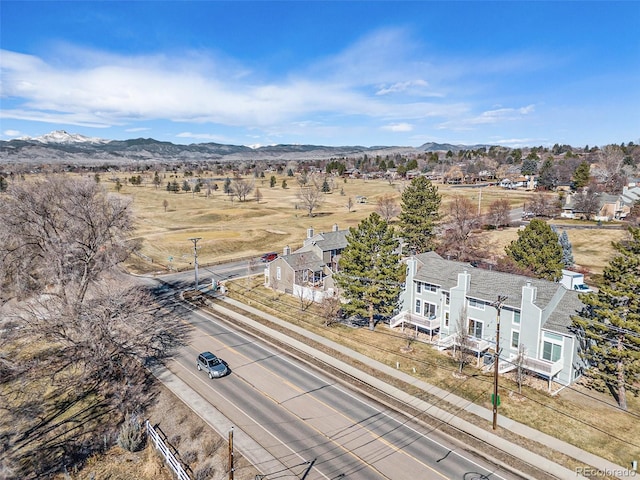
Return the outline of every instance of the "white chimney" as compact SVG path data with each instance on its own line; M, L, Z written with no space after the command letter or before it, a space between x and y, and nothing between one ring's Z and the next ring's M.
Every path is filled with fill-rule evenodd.
M334 223L332 230L333 232L337 232L339 229L337 222L335 225Z
M291 254L291 252L290 245L289 247L288 245L284 247L283 252L283 256L286 256Z
M307 237L308 239L313 237L314 235L314 231L313 227L309 227L307 230Z

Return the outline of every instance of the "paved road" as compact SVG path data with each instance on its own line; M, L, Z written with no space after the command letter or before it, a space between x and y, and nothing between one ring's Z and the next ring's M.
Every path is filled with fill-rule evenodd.
M305 462L314 462L305 479L388 479L399 480L434 479L513 478L467 453L458 445L451 445L436 432L430 432L412 420L389 410L339 384L335 380L292 359L257 340L240 333L215 318L196 311L183 310L181 317L194 327L193 339L169 366L172 371L228 418L232 424L249 435L291 470L287 478L302 478L310 464ZM213 381L195 369L194 358L202 350L210 350L220 355L230 366L232 373L227 377ZM171 289L165 289L165 302L171 303Z

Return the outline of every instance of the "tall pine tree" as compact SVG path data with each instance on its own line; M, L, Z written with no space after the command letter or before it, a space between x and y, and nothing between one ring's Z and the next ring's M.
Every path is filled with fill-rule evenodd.
M588 366L585 375L591 379L595 387L602 390L609 389L622 409L627 410L627 391L639 394L640 370L640 228L629 228L630 239L613 245L617 254L604 271L604 279L599 291L580 295L581 300L586 306L581 315L573 318L573 324L584 340L582 356Z
M574 260L572 250L572 246L565 229L558 237L563 253L563 265L568 268L572 267L574 264Z
M398 251L399 243L395 237L394 230L375 211L355 228L351 227L347 236L348 243L341 256L338 273L333 276L347 302L343 306L344 311L349 314L369 318L369 326L372 331L375 327L375 315L390 316L397 306L405 268L400 262Z
M410 184L404 191L401 198L401 212L399 216L399 223L402 235L410 251L417 254L431 251L435 248L434 237L434 231L437 221L440 217L439 210L441 202L441 197L436 186L431 183L427 178L420 176L413 179Z
M518 239L511 242L505 249L508 256L521 268L530 272L539 278L557 281L562 277L563 259L563 251L557 235L547 223L539 219L533 219L524 230L518 231Z

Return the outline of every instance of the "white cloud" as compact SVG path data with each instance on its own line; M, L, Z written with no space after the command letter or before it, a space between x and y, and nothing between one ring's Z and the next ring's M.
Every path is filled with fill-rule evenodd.
M397 124L392 124L381 127L384 130L386 130L394 132L409 132L413 130L413 125L406 123L395 123Z
M8 129L8 130L3 131L3 135L9 137L16 137L21 135L21 132L17 130Z
M182 132L175 135L178 138L189 138L202 141L225 142L229 140L222 136L213 134L203 133Z

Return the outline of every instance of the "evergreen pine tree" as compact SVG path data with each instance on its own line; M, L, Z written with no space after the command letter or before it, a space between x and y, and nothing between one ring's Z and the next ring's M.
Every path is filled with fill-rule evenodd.
M341 256L338 273L333 276L347 302L343 306L344 312L369 319L369 329L375 329L375 315L390 316L396 308L401 288L400 283L404 273L404 267L397 252L399 243L394 234L394 229L374 211L355 228L351 227L347 236L348 243Z
M563 259L563 251L557 235L547 223L539 219L533 219L524 230L518 231L518 239L511 242L505 249L508 256L521 268L529 271L537 277L553 281L557 281L562 277Z
M440 217L439 212L441 197L436 186L422 175L413 179L410 184L404 191L401 198L401 212L399 216L399 223L401 232L408 247L413 253L423 253L434 249L434 233L435 223Z
M562 261L564 266L568 268L574 265L574 260L572 252L572 246L569 240L568 235L564 229L559 236L559 242L561 246L562 250Z
M587 161L583 161L577 167L573 174L573 186L575 189L579 189L588 185L590 177L590 165Z
M326 178L325 178L322 185L321 190L323 193L327 193L331 191L329 184Z
M611 391L622 409L627 410L627 391L639 394L640 376L640 228L629 227L630 240L613 244L618 253L604 271L604 279L599 291L580 295L581 300L587 306L580 316L573 317L573 324L584 340L582 356L588 367L585 375L592 380L594 387Z

